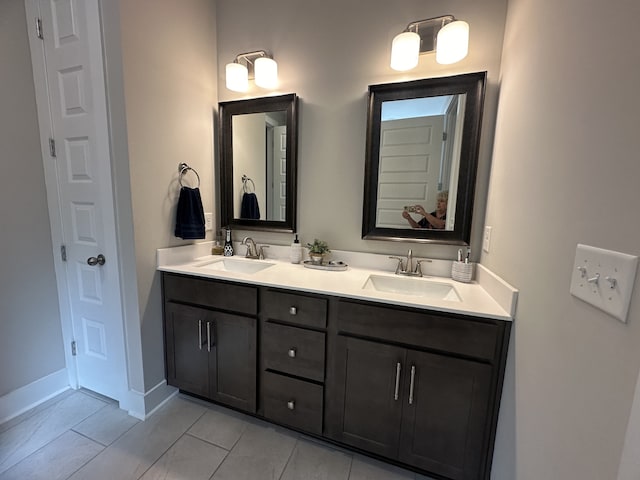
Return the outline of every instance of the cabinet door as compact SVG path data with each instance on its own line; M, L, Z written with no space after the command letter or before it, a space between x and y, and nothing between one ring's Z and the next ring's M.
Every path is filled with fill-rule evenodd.
M343 336L338 336L336 346L337 359L333 376L335 396L331 398L332 406L328 421L328 435L335 439L370 452L393 458L397 457L402 407L402 402L399 389L402 383L405 349Z
M211 347L210 364L210 398L225 404L250 412L255 413L256 409L256 320L252 318L236 315L212 312L213 320L209 327L209 340Z
M208 360L209 356L206 345L206 335L205 330L207 321L210 321L210 312L203 309L176 304L169 302L165 304L165 336L167 379L168 384L198 395L208 396L209 390Z
M483 463L486 453L484 434L488 416L487 412L490 394L491 365L444 356L409 350L407 354L407 373L403 396L404 410L402 424L399 459L404 462L453 479L468 480L482 478Z

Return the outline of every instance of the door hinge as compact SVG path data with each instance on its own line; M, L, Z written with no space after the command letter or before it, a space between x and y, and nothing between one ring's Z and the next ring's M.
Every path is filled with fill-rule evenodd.
M42 22L43 21L39 18L37 18L35 19L36 27L36 32L37 36L39 39L43 39Z
M60 249L61 253L61 260L64 262L68 261L67 260L66 246L65 245L61 245Z
M55 158L57 156L56 153L56 146L55 141L53 138L49 138L49 144L50 156Z
M71 350L72 356L77 356L77 349L76 342L74 339L71 343Z
M445 141L447 140L447 132L443 132L442 136L442 140Z

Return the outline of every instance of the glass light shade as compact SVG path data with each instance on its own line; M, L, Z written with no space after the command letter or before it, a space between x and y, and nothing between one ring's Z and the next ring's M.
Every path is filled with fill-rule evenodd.
M409 70L417 66L418 62L420 46L420 36L414 32L404 32L395 36L392 42L391 57L390 65L392 69L399 71L404 71Z
M230 63L226 65L226 85L227 89L238 92L246 92L248 89L248 71L246 66L236 63Z
M277 62L270 58L264 57L256 58L254 65L255 69L255 84L262 88L269 89L276 88L278 83L278 77Z
M436 61L440 64L450 64L458 62L467 56L469 39L469 26L467 22L461 21L454 21L444 26L437 34L436 49Z

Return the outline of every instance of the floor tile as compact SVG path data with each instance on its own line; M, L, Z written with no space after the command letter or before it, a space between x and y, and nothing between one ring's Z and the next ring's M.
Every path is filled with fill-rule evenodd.
M227 450L231 450L246 429L248 424L246 415L243 415L222 407L212 406L189 430L189 434L221 447Z
M351 466L352 456L322 444L315 442L299 440L280 480L348 480Z
M415 475L413 472L381 462L359 455L354 455L349 480L415 480Z
M70 478L74 480L84 479L89 480L117 480L137 479L145 473L176 441L183 434L205 413L207 408L182 396L176 396L144 422L140 422L133 427Z
M48 408L39 411L25 420L0 434L0 472L3 472L39 449L106 405L104 402L79 392L74 393L53 404Z
M183 435L141 478L141 480L208 480L223 461L228 452L221 448L189 435Z
M212 478L212 480L278 480L295 446L297 435L293 433L267 424L249 423L244 433Z
M72 431L68 431L0 475L0 480L64 480L97 455L105 447Z
M75 393L77 393L77 391L70 388L53 397L10 420L0 424L0 433L1 433L26 420L37 413L48 408L54 404Z
M109 404L95 413L73 428L73 430L107 447L123 434L140 421L129 415L125 411L118 408L117 404Z

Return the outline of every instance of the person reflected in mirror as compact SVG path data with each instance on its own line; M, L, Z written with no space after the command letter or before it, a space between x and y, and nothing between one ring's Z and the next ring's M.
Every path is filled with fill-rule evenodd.
M446 218L448 198L448 191L442 191L438 193L436 201L436 210L428 214L422 205L418 205L406 207L402 213L403 218L405 218L411 226L413 228L440 229L444 229L446 225ZM414 212L422 217L419 221L415 221L410 212Z

